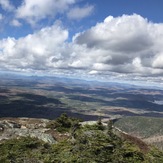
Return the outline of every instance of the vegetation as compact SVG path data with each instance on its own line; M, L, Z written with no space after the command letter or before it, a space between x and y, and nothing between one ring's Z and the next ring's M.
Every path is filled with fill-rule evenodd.
M162 118L144 117L138 117L133 116L135 117L127 117L120 119L116 122L114 124L115 126L124 131L132 135L134 135L141 138L146 142L151 144L154 145L161 150L163 150L163 127L162 129L163 124L163 120Z
M135 163L163 163L163 153L158 150L154 148L150 148L144 152L139 146L128 140L120 137L113 133L111 123L104 127L100 121L93 125L79 125L79 120L68 117L65 113L60 117L55 120L57 121L52 121L51 124L48 124L50 128L56 129L60 132L68 132L70 136L64 139L59 141L55 144L48 144L36 139L28 137L24 137L19 139L6 140L6 141L0 144L0 162L7 163L20 163L24 162L33 163L38 163L42 162L47 163L74 163L72 162L81 163L128 163L130 162Z
M69 132L70 129L75 127L79 127L80 126L79 123L81 120L73 117L68 117L66 113L63 113L62 115L55 120L50 121L47 125L47 128L55 129L59 132Z
M100 114L107 117L113 116L113 117L121 115L127 116L131 115L158 116L162 117L162 105L160 105L156 102L162 100L163 96L163 91L156 89L144 89L140 87L115 83L106 83L90 81L83 81L81 80L45 77L22 77L24 76L10 77L5 75L1 76L0 83L0 117L20 117L39 118L54 119L58 117L61 113L66 112L70 115L77 117L81 117L85 120L96 120Z
M140 135L142 137L146 138L157 135L163 135L163 127L162 129L163 123L163 119L161 118L146 117L142 117L135 116L131 117L126 117L121 119L117 121L114 125L126 132L131 133L136 133Z

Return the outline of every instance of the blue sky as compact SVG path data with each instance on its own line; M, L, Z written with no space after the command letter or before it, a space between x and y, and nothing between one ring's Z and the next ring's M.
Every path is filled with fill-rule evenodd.
M148 20L156 23L160 23L163 22L163 16L162 12L163 8L163 1L159 0L126 0L102 0L104 1L98 0L77 0L75 4L75 6L81 7L86 6L94 6L93 11L89 16L79 20L80 21L74 21L70 20L65 17L66 12L62 15L57 15L53 18L47 16L47 19L41 20L40 21L38 25L38 27L32 27L25 21L23 19L18 21L24 22L23 23L23 27L22 25L21 28L16 28L10 25L8 21L14 19L14 12L9 12L3 9L1 4L0 13L3 14L6 18L5 22L1 23L1 33L0 38L9 37L7 36L18 38L26 35L33 32L33 31L45 26L51 25L57 20L61 20L65 27L69 28L70 31L69 31L72 35L76 32L80 32L80 30L84 30L88 29L92 26L96 25L96 23L101 22L108 16L111 15L115 17L120 16L124 14L131 15L134 13L138 14L144 17L144 18L148 18ZM23 0L10 0L9 2L16 8L20 7L23 2Z
M20 72L25 74L50 75L62 75L77 77L114 81L138 82L150 84L155 83L163 84L163 12L163 0L88 0L45 0L0 0L0 71Z

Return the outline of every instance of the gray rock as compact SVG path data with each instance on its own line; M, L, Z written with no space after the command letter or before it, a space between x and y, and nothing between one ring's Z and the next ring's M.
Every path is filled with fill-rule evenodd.
M11 121L9 121L3 120L5 121L0 121L0 127L5 128L3 129L14 128L21 128L21 124Z
M30 136L28 137L38 138L38 139L51 144L57 143L56 141L51 134L48 134L44 132L48 130L44 127L46 123L44 122L39 124L35 123L32 123L28 124L27 122L26 128L20 127L23 126L22 124L7 120L2 120L4 121L0 121L0 141L14 138L25 137Z

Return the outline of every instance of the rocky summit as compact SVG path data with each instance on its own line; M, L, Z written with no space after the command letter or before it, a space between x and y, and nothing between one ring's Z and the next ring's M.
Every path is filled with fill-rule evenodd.
M21 162L30 163L70 163L74 162L79 163L104 163L108 162L113 163L130 163L128 162L137 163L163 163L163 153L157 149L145 143L140 139L129 135L118 128L114 126L113 121L109 119L107 123L105 123L100 119L97 121L81 122L81 120L73 117L69 117L65 114L63 114L55 120L38 119L30 118L4 118L0 119L0 163L23 163Z
M52 135L47 133L46 133L49 129L46 128L46 123L50 120L41 119L23 118L17 118L19 119L13 118L6 118L0 120L0 141L16 138L18 139L20 137L29 137L27 136L34 138L38 138L38 139L48 143L52 144L56 143L56 141Z

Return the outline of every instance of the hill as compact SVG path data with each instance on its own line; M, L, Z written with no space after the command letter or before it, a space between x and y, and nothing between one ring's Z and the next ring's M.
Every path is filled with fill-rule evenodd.
M144 140L146 142L155 145L161 149L163 149L163 127L162 129L163 124L163 120L162 118L146 117L136 116L134 117L126 117L122 118L117 121L116 121L114 125L123 131L129 133L129 134L140 138Z
M163 95L163 90L156 88L158 87L151 88L125 84L108 82L90 81L81 80L77 79L73 79L54 77L16 76L2 75L0 81L0 117L18 117L39 118L54 119L62 113L65 112L71 116L79 117L85 120L97 120L99 115L107 118L108 117L133 116L142 116L159 117L163 117L162 103Z
M119 132L115 132L113 127L111 121L106 124L103 124L100 119L96 122L84 123L79 120L75 118L69 117L65 114L63 114L55 120L26 119L22 118L18 119L14 118L8 119L1 119L1 137L6 131L16 133L16 129L20 131L19 133L23 133L23 131L28 130L27 135L22 135L17 133L16 137L8 138L1 140L0 147L0 162L7 163L13 162L20 163L24 162L33 163L70 163L74 162L81 163L104 163L108 162L113 163L126 163L130 162L135 163L163 163L163 153L155 148L149 146L139 139ZM51 136L54 141L49 141L49 136L46 140L39 138L40 134L36 133L38 129L42 134Z

